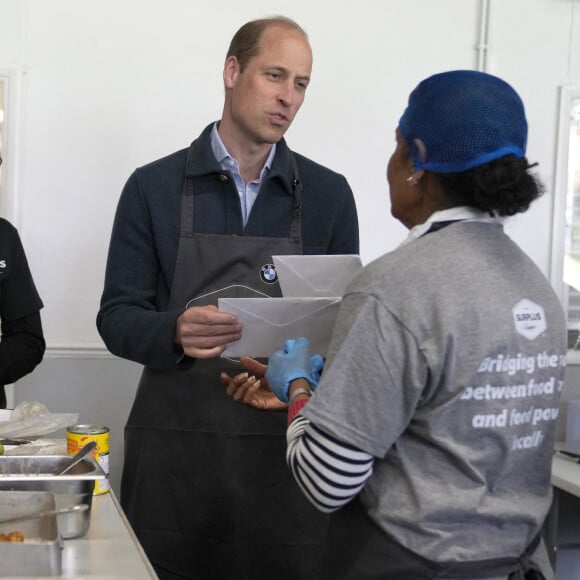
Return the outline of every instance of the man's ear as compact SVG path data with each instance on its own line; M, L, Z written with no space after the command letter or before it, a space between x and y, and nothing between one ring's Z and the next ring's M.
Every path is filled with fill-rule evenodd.
M223 74L223 78L225 89L232 89L236 82L238 76L240 72L239 62L236 56L232 56L227 57L224 67Z

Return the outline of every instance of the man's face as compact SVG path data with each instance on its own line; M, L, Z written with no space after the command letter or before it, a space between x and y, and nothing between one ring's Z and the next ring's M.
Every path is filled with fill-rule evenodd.
M223 121L229 124L230 128L238 139L258 145L271 144L278 142L286 132L303 102L310 78L312 63L312 53L308 42L300 32L281 26L274 25L265 30L260 40L258 54L249 60L244 70L240 73L238 60L234 56L227 59L224 71L224 80L227 92Z

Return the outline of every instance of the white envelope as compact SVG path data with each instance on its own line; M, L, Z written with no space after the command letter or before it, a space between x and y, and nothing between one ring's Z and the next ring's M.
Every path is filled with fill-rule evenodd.
M326 355L341 298L218 298L218 310L235 314L244 326L241 339L228 345L222 356L229 357L249 356L254 357L268 357L275 351L283 347L285 340L304 336L309 339L312 354Z
M341 297L352 278L362 269L362 263L359 255L282 255L280 256L272 256L281 288L283 297Z

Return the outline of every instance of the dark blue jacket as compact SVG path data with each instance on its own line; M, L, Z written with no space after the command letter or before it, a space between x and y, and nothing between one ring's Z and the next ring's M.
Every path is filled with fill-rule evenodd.
M106 345L113 354L156 368L175 369L177 358L173 343L175 323L181 311L167 311L179 242L181 203L188 149L184 149L137 169L129 178L124 188L117 208L110 244L100 311L97 317L97 327ZM239 197L234 181L220 166L213 154L210 141L211 124L200 135L193 165L195 200L194 228L195 232L255 236L288 237L293 193L289 150L284 140L279 141L271 169L263 182L245 228L242 221ZM359 254L359 239L357 213L352 191L344 177L300 155L295 154L300 179L303 185L302 237L304 254Z

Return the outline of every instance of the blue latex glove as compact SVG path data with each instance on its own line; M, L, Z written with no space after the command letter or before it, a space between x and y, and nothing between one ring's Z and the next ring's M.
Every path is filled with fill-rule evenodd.
M311 357L311 374L312 378L311 385L312 390L315 390L319 383L324 365L324 360L321 355L316 354Z
M309 341L304 336L294 340L286 340L284 348L272 354L269 358L267 371L265 376L272 391L281 401L288 402L289 386L292 381L299 378L305 378L310 384L312 389L316 388L320 377L320 373L324 364L319 354L311 358L309 354Z

